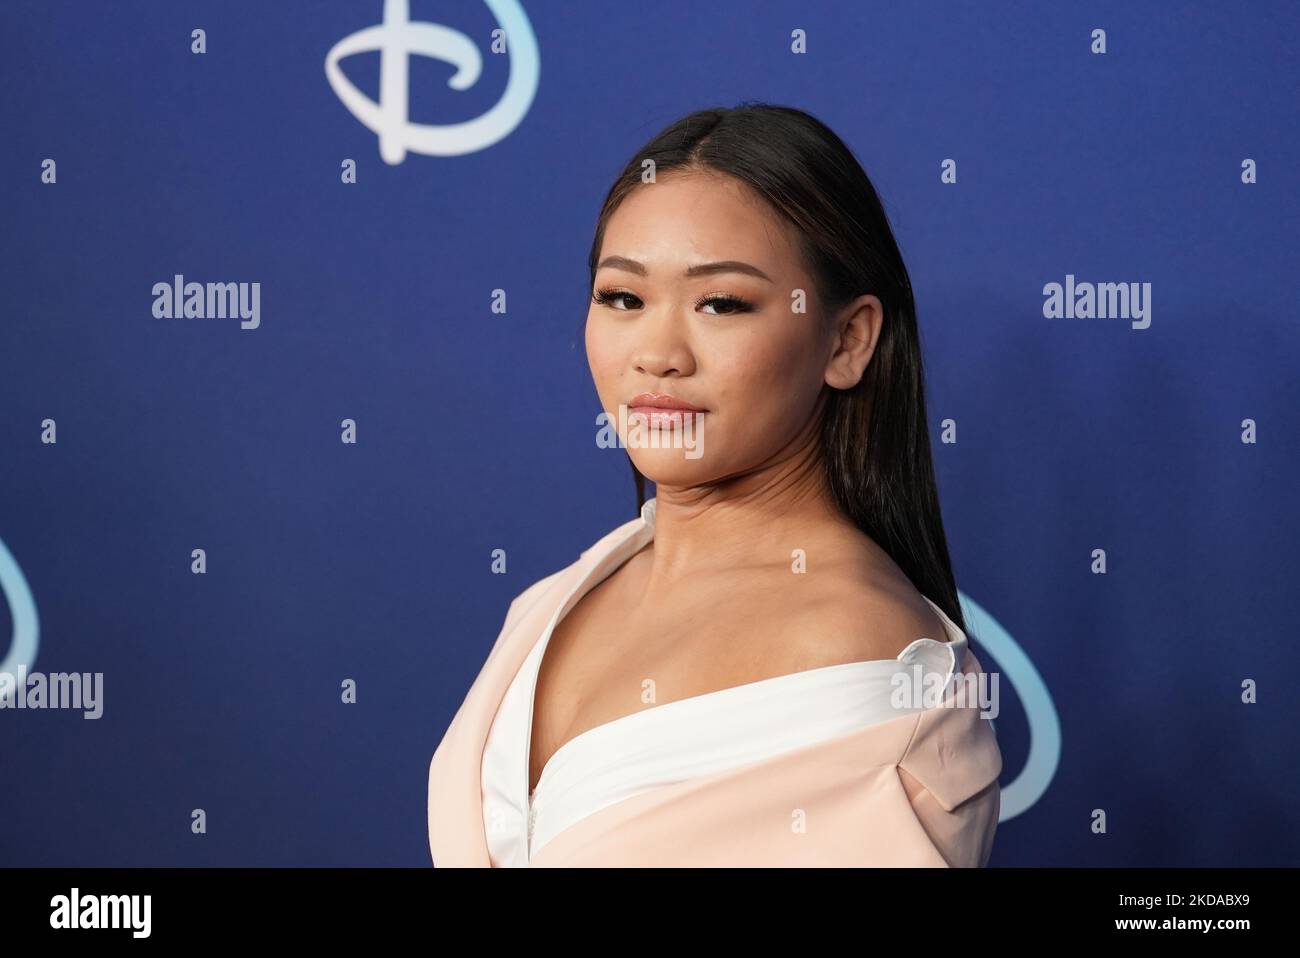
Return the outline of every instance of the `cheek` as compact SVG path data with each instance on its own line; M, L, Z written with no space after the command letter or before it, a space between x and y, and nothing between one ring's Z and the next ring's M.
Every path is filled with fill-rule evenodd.
M617 377L619 366L617 358L620 347L615 337L598 319L589 315L585 330L585 343L588 365L598 392L603 400L607 389Z
M726 352L715 357L719 388L713 391L726 403L727 408L763 421L770 427L776 421L799 419L814 403L822 382L823 365L815 353L816 344L809 339L790 335L761 335L757 334L730 345Z

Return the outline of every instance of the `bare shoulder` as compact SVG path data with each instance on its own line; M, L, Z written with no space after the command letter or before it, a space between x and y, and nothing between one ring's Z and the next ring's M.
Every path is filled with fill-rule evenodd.
M925 637L947 642L950 638L941 618L905 576L867 575L860 568L824 572L822 581L794 591L801 593L791 605L781 631L781 647L790 657L789 670L802 670L838 664L895 658L915 640Z

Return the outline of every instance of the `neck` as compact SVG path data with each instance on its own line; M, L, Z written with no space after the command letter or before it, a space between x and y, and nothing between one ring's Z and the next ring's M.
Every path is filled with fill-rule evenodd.
M743 474L700 486L657 485L653 561L648 580L649 594L699 574L724 569L739 569L747 565L790 562L792 549L811 545L813 536L832 525L852 524L836 506L825 478L825 470L815 430L808 430L773 460Z

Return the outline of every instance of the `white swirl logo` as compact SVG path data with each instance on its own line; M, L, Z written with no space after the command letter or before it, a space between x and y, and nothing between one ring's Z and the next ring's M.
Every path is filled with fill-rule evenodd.
M34 663L38 646L39 626L36 606L28 585L16 561L5 545L0 540L0 595L7 603L13 628L12 639L8 651L0 661L0 672L14 674L22 667L30 668Z
M529 21L518 0L484 0L506 37L510 72L504 94L490 110L473 120L447 125L418 124L409 122L409 55L429 56L451 64L457 69L448 82L451 88L461 92L474 86L482 73L482 57L477 45L463 33L435 23L409 21L409 0L385 0L382 24L363 29L339 41L326 55L325 70L329 83L340 100L359 121L378 136L381 158L392 166L403 162L408 151L433 156L461 155L485 148L507 136L526 115L537 90L540 67L538 46ZM380 53L379 101L370 100L343 74L338 62L351 55L376 51Z

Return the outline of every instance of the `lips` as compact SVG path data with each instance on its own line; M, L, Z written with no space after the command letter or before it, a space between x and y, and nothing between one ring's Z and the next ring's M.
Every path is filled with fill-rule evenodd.
M687 417L708 412L704 408L674 396L657 393L642 393L632 398L628 406L629 414L642 416L650 427L657 428L682 428Z
M686 412L704 412L708 410L681 399L667 394L651 393L642 393L634 397L628 404L631 411L649 412L651 410L674 410Z

